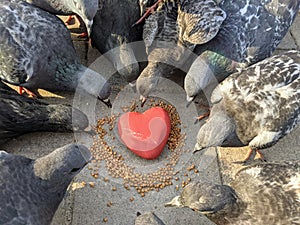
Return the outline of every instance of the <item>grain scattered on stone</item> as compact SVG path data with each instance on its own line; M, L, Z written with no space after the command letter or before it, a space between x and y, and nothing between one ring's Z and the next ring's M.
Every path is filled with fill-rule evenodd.
M168 112L171 120L171 131L167 143L169 153L166 159L166 162L163 167L157 168L157 170L153 172L143 173L137 172L133 166L128 165L121 154L116 151L115 146L110 146L108 143L108 138L113 139L112 130L114 127L119 114L115 114L98 119L95 129L97 135L93 137L93 144L90 149L92 154L95 159L92 165L94 166L92 176L97 177L98 175L96 171L98 171L100 167L100 162L104 160L106 169L109 175L114 178L121 178L124 180L123 185L125 189L130 190L130 187L135 188L138 193L143 197L147 192L155 190L158 191L168 186L172 185L172 178L179 172L174 170L174 168L177 164L181 155L184 151L183 148L185 140L185 134L182 133L181 128L181 123L179 115L173 105L164 102L160 100L151 99L150 101L151 107L156 106L160 106ZM138 104L134 100L127 110L133 111L138 108ZM106 176L103 181L108 182L109 180Z

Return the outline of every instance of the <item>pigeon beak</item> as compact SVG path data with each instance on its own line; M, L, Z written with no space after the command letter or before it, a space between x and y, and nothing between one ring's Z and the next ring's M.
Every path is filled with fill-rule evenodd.
M180 202L180 196L177 196L170 201L171 202L165 203L165 205L163 206L168 207L173 207L174 206L181 207L182 205Z
M139 4L140 8L140 16L143 16L144 12L144 8L145 10L144 5L145 4L141 3Z
M194 148L193 153L194 153L203 149L203 147L198 144L197 142Z
M81 150L80 151L82 155L82 156L85 160L85 163L83 167L90 162L92 162L90 161L94 158L93 157L90 151L88 150L79 149Z
M147 98L141 95L140 98L141 103L141 107L143 107L147 99Z
M112 108L112 106L111 102L109 98L105 99L100 99L99 97L100 101L102 101L108 108Z
M186 99L187 97L187 101L186 108L188 108L195 98L194 96L192 97L191 97L187 95Z
M88 19L84 21L84 22L86 26L88 37L89 39L90 36L93 23L93 20L90 20Z
M84 133L85 132L91 135L96 135L97 134L95 130L93 129L92 128L90 125L84 129Z
M136 80L131 82L130 81L129 85L132 89L135 94L137 92L136 87Z

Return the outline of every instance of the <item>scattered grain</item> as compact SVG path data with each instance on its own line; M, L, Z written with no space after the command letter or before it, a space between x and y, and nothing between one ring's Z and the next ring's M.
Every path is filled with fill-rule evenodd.
M180 118L174 106L166 103L160 100L157 101L151 98L150 103L151 107L155 106L159 106L165 109L169 114L171 121L171 131L167 143L168 148L170 152L164 167L158 168L156 171L147 173L140 173L136 172L134 167L127 165L122 155L115 151L115 146L108 145L108 138L113 141L115 138L110 131L114 128L117 119L119 115L113 114L114 115L104 117L98 120L95 128L94 128L98 135L94 136L93 146L90 149L95 159L93 165L93 171L92 176L96 178L99 174L95 172L99 170L101 161L105 161L105 166L110 176L116 178L123 178L124 182L123 185L125 189L130 190L130 187L134 187L143 198L147 192L155 190L158 191L168 186L172 185L172 179L179 171L174 172L174 167L178 162L180 155L184 152L183 148L186 135L181 133L181 123ZM129 107L124 107L121 109L128 111L135 111L138 107L137 101L133 101ZM106 177L103 179L106 183L110 180ZM115 186L111 190L116 191ZM130 201L134 200L133 196ZM175 180L179 180L178 176Z
M110 200L107 204L107 207L111 207L113 204Z

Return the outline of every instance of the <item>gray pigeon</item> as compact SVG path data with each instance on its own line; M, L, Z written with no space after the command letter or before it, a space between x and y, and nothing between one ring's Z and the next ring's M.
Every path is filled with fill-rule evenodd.
M21 224L40 225L49 225L61 201L62 201L68 186L72 180L84 167L91 159L91 155L88 149L82 145L70 144L57 149L51 153L35 160L27 158L22 156L10 154L0 150L0 197L1 201L0 214L0 224L6 224L17 225Z
M272 146L281 138L288 134L296 127L300 120L300 52L293 50L280 55L273 56L231 75L218 85L212 94L211 100L213 104L211 112L207 122L200 128L197 137L197 143L195 147L195 151L212 146L220 146L226 141L237 139L244 145L248 145L250 150L245 160L249 158L253 150L256 150L260 157L263 155L257 150Z
M250 1L240 0L222 0L218 6L226 13L226 18L223 22L216 36L210 41L203 44L199 43L194 51L199 57L192 65L185 78L184 87L187 94L187 101L190 103L200 91L204 90L207 95L210 95L210 91L221 81L231 74L241 68L243 68L260 61L270 56L286 34L294 20L299 10L300 0L271 0L267 1L255 0Z
M80 111L68 105L58 104L49 104L30 98L20 95L14 90L4 84L5 83L0 82L0 145L12 138L30 132L41 131L58 132L77 131L85 129L89 124L87 116Z
M87 31L88 36L90 36L91 28L93 23L93 19L98 9L99 4L98 3L99 0L26 0L27 2L39 7L40 8L53 14L60 15L71 15L75 14L81 17L85 24L86 25ZM100 0L101 3L102 0Z
M161 8L147 18L143 30L143 37L146 47L146 51L148 55L148 65L142 72L138 78L136 84L137 90L141 96L143 102L146 98L154 92L158 84L160 77L169 75L176 67L182 69L190 56L197 43L205 43L212 39L217 34L218 30L226 16L226 15L213 0L195 0L191 1L183 0L178 1L166 1Z
M300 165L299 161L289 162L273 162L254 165L241 169L236 175L234 181L230 183L230 186L224 185L219 185L206 182L194 182L187 185L181 194L164 206L189 207L195 211L199 211L218 224L243 225L253 224L258 225L272 224L273 225L291 225L300 223L300 206L299 202L300 192Z
M62 21L55 16L28 3L18 0L0 0L0 79L9 83L26 88L36 94L38 87L50 91L70 91L74 92L78 87L82 90L103 100L108 99L110 92L110 87L103 76L81 64L74 48L70 34Z
M127 82L131 82L135 81L139 74L139 65L135 55L134 49L131 47L130 43L142 40L142 27L138 26L132 28L131 25L139 16L139 8L136 0L112 0L110 1L104 1L101 9L96 14L92 28L91 41L92 46L96 48L112 62L114 67L118 72Z

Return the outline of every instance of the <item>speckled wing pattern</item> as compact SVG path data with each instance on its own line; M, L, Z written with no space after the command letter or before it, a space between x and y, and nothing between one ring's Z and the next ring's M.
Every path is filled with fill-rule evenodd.
M230 185L237 191L244 202L247 203L247 208L236 218L229 219L230 224L265 224L266 220L270 224L300 224L300 166L299 161L292 161L288 162L282 161L284 162L276 162L262 163L246 167L240 170L236 175L235 179Z
M143 28L143 39L145 43L148 55L153 49L161 47L167 47L169 44L174 46L177 42L178 38L177 27L177 11L178 7L172 3L166 3L166 5L163 5L161 9L152 14L146 19L145 24Z
M54 76L58 64L65 65L78 60L74 55L76 55L69 32L61 21L57 17L35 7L25 2L17 0L0 0L0 78L10 83L22 86L31 82L31 86L35 86L37 76L46 76L50 74ZM39 87L44 85L39 83Z
M248 143L251 139L250 147L267 147L292 130L300 122L300 53L297 51L290 51L282 55L277 55L264 60L238 73L233 74L221 83L219 87L225 102L226 111L235 119L237 127L237 133L240 139L244 143Z
M263 1L259 0L223 0L219 5L221 9L225 11L227 16L226 17L222 24L218 34L212 45L223 45L224 49L219 53L237 62L241 62L251 64L270 56L285 35L295 18L299 9L300 2L297 0L267 0Z
M69 8L74 4L65 5L66 1L64 0L59 0L61 1L55 0L27 0L25 1L40 8L44 10L53 14L60 15L69 15L73 13L75 13ZM76 2L78 1L74 1L74 3Z
M8 154L0 154L0 169L1 167L0 176L0 197L1 201L0 214L0 224L15 224L19 225L27 224L27 218L20 216L18 211L28 210L25 208L19 207L20 201L20 191L26 193L24 192L28 190L20 190L21 183L26 183L26 176L24 176L26 172L24 169L17 169L12 167L24 167L24 165L30 165L32 162L32 160L25 158L21 156L16 156L6 153ZM13 196L14 194L16 202L12 201L11 200L10 196ZM14 181L10 178L16 177L20 178ZM31 195L28 191L27 195Z
M159 13L157 13L150 15L146 20L143 29L143 40L145 44L146 48L147 55L149 52L148 48L152 45L152 44L155 38L155 37L159 31L158 21L159 17Z
M226 17L226 13L218 6L214 0L185 0L181 1L178 13L179 39L193 44L202 44L207 42L214 38L218 32L222 23Z
M53 14L60 15L64 15L79 14L77 15L84 17L81 19L92 19L95 15L96 12L98 8L101 8L103 4L103 0L25 0L28 2L36 6ZM99 1L99 5L98 6L98 1Z

